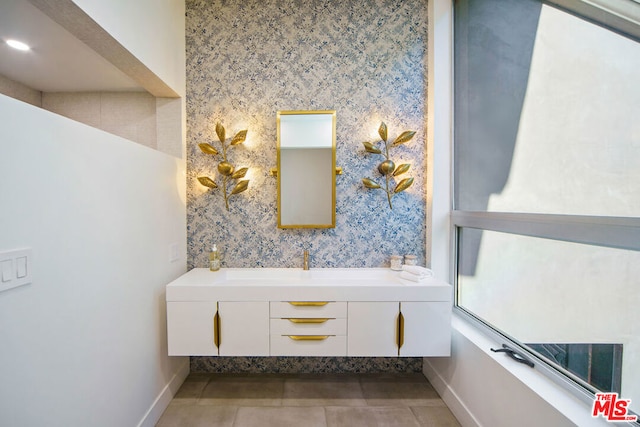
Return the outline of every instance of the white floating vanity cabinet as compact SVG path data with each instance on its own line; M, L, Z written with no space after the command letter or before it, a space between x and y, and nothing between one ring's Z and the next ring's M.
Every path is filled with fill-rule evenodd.
M450 302L440 301L364 302L355 301L349 303L348 356L376 356L383 357L404 356L408 357L429 356L450 356L450 338L451 306Z
M169 350L169 355L209 355L232 356L269 356L269 302L217 301L167 301L167 323Z
M388 269L314 269L307 271L293 269L258 268L254 269L222 269L216 273L205 269L194 269L169 284L166 289L167 311L168 354L178 356L300 356L423 357L450 356L452 288L449 284L433 279L418 284L400 279L399 274Z

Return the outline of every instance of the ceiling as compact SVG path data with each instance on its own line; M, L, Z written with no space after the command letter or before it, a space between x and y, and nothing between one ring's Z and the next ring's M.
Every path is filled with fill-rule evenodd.
M0 75L34 89L45 92L108 91L143 91L142 87L34 6L27 0L0 0ZM27 43L32 49L26 52L13 49L4 42L8 39L14 39Z

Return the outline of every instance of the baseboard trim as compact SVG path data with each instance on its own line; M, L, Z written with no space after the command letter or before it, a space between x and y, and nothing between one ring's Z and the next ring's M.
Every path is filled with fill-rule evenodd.
M138 427L154 427L157 423L165 410L190 372L190 367L188 358L180 367L168 383L159 394L138 425Z
M465 427L481 427L480 423L473 415L468 408L456 393L436 371L430 363L428 358L423 359L423 373L462 426Z

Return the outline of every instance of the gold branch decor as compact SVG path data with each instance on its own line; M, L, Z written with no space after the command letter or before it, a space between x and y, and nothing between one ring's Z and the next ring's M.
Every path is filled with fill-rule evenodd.
M232 164L228 162L227 155L227 148L243 143L246 140L247 130L241 130L232 138L228 144L226 143L225 132L225 128L217 122L215 130L222 147L222 160L217 167L218 171L222 177L222 191L227 211L229 210L229 205L228 200L230 196L241 193L248 188L249 180L243 180L248 170L245 166L236 170ZM217 156L220 152L209 143L200 143L199 147L202 152L208 155ZM218 184L211 178L207 176L198 176L198 181L204 186L214 189L218 188ZM235 182L235 184L229 193L229 184Z
M396 167L395 163L390 159L389 148L396 147L409 141L414 137L416 131L406 131L401 134L390 143L388 139L387 125L383 122L379 126L378 133L384 145L384 153L378 148L380 141L374 143L370 142L363 142L366 152L374 154L379 154L384 156L385 160L378 165L378 170L383 176L385 180L384 184L384 188L371 178L363 178L362 181L365 187L371 189L381 189L386 192L387 197L390 209L393 209L392 202L392 196L405 190L411 186L413 182L413 178L405 178L396 183L396 177L406 173L410 168L410 164L401 164Z

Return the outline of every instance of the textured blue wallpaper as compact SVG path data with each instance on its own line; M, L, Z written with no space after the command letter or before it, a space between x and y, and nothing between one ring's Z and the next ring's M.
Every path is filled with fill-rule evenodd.
M188 267L206 267L209 248L214 241L222 252L222 265L228 267L302 267L302 249L310 247L311 267L388 267L390 254L415 254L423 266L425 255L425 129L427 4L425 0L314 1L271 0L224 1L186 0L187 81ZM343 167L345 173L337 178L336 229L277 229L276 179L269 175L269 168L276 166L276 111L281 110L314 110L319 109L337 110L337 165ZM376 168L382 157L365 153L361 142L378 140L377 129L382 120L387 123L391 140L405 130L417 130L416 137L408 143L392 150L392 159L413 164L407 175L415 178L412 188L394 198L394 210L389 210L384 192L363 188L362 177L380 178ZM210 142L219 147L214 130L217 121L224 125L229 136L246 127L248 135L246 143L229 149L229 159L235 166L250 166L248 191L230 198L230 210L226 211L220 189L208 190L197 182L196 177L203 174L214 176L218 159L203 154L196 145L201 142Z
M194 373L210 372L223 373L323 373L327 372L336 373L369 373L392 372L422 372L422 358L416 357L293 357L218 357L196 356L190 358L190 371Z

